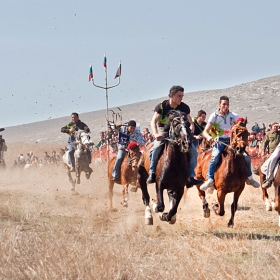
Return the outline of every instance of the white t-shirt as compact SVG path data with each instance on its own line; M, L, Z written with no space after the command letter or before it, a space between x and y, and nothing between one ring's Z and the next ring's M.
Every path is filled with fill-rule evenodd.
M238 119L238 115L237 114L232 112L228 112L226 116L222 116L219 111L216 111L209 116L208 123L210 123L212 124L212 128L210 133L213 138L220 137L228 138L230 136L229 132L232 126L236 121Z

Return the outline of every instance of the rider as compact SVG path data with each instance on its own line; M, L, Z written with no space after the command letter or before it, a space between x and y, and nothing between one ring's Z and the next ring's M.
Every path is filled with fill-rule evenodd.
M194 125L192 119L190 115L190 109L188 105L182 101L184 94L184 88L180 86L172 86L169 92L169 100L165 100L157 105L154 110L154 114L151 121L151 126L154 137L154 145L150 152L150 163L149 176L147 180L148 184L156 182L156 174L155 176L157 162L164 147L163 143L164 143L163 137L164 133L164 125L168 123L168 119L167 115L170 110L177 110L185 113L190 124L190 129L193 134L194 130ZM196 166L197 162L197 157L198 155L194 145L192 143L188 152L190 163L190 181L188 181L188 186L201 184L203 181L194 179L195 175L196 177L194 170Z
M196 148L200 143L201 143L203 138L202 133L207 123L205 122L206 116L206 112L203 110L199 110L197 114L197 117L194 117L193 121L195 129L194 130L194 138L193 142Z
M262 173L266 175L266 181L265 179L262 185L263 188L269 188L271 185L274 178L274 169L278 160L280 157L280 136L279 125L277 122L273 122L271 126L272 126L272 130L267 133L264 139L262 147L262 157L265 153L266 148L268 148L268 153L272 155L267 159L261 167L261 169Z
M72 142L76 141L75 140L74 132L79 130L83 130L88 133L90 132L90 130L86 124L81 121L80 121L78 113L75 112L71 114L71 118L72 120L70 123L65 126L61 128L61 132L69 134L68 142L69 160L69 164L72 166L70 170L72 172L76 171L75 170L75 164L74 153L75 151L72 145Z
M125 155L127 154L127 150L126 152L127 147L130 142L136 142L138 145L143 146L145 145L145 141L142 135L139 131L135 130L136 126L136 122L134 120L130 120L127 124L127 126L121 126L119 130L118 137L118 151L114 167L112 174L113 178L110 180L115 181L120 177L120 172L121 164Z
M230 144L230 130L233 124L239 121L238 115L234 113L229 111L229 98L226 96L221 96L219 102L219 108L216 112L212 113L209 117L208 122L203 132L203 136L210 142L214 142L214 138L219 140L215 142L212 152L212 156L209 164L207 176L208 180L203 183L199 189L204 191L208 188L214 186L214 173L221 156L221 154L226 147L226 145ZM251 161L250 157L245 153L245 159L248 166L248 177L246 181L247 184L257 188L260 186L259 183L254 180L252 176L251 165Z

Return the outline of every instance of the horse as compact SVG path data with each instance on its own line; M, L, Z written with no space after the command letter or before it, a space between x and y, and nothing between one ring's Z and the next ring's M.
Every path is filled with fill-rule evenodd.
M261 188L262 190L262 198L265 203L266 211L272 211L273 206L274 208L278 213L279 217L279 227L280 225L280 167L279 169L280 163L278 159L278 162L275 167L274 172L274 176L273 183L275 190L274 198L272 202L270 201L268 193L266 188ZM253 169L254 174L259 175L260 177L260 182L261 186L266 178L266 174L265 176L261 171L261 167L264 162L270 157L270 154L268 155L263 156L258 166Z
M246 127L247 119L242 123L236 124L231 128L230 145L224 144L228 147L222 152L221 158L214 175L214 187L217 191L218 204L213 205L213 209L217 215L223 216L225 214L224 205L225 198L227 193L234 192L234 197L231 206L231 217L228 223L228 227L233 227L235 213L237 209L238 200L244 188L248 173L248 169L246 161L243 154L248 143L248 132ZM203 149L198 145L198 156L196 170L197 179L207 180L206 175L208 171L208 168L211 157L212 149ZM205 196L205 191L200 191L200 185L197 185L198 194L202 201L203 205L204 217L209 219L210 215L210 211Z
M85 172L86 178L89 179L91 174L93 171L91 167L89 167L90 161L89 157L90 153L90 149L94 144L90 139L89 133L88 133L83 130L79 130L75 132L75 139L72 144L75 149L74 153L75 163L75 171L76 179L73 180L70 170L71 166L69 163L69 151L66 151L63 155L62 160L63 158L64 165L67 169L67 174L70 182L72 186L71 191L75 191L75 187L76 183L80 185L80 175L82 171Z
M169 137L165 138L165 146L157 164L156 173L156 181L155 186L156 188L157 200L151 204L154 212L163 212L159 216L160 220L168 222L173 225L176 221L176 215L178 206L183 195L189 172L189 160L186 153L190 147L191 143L191 133L185 120L185 116L181 111L172 110L168 112L169 121L166 129ZM154 143L150 143L143 152L142 156L138 164L138 180L142 193L142 199L145 206L145 225L153 225L153 218L150 206L150 198L147 187L147 181L150 163L150 159L149 155ZM169 212L164 212L165 206L163 196L163 190L167 190L170 206Z
M131 142L128 147L128 154L124 158L121 165L120 177L114 181L112 181L113 175L112 177L112 172L114 168L116 157L111 158L108 164L108 179L109 191L110 209L113 210L112 198L113 200L113 192L114 182L123 186L122 193L122 200L121 204L125 207L128 207L128 186L131 185L135 187L130 190L136 192L138 187L137 178L137 168L141 155L138 145L134 142ZM135 143L133 146L131 143Z

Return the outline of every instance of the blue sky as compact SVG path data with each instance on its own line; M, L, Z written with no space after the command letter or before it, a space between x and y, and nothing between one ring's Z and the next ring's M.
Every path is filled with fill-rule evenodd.
M108 69L108 85L115 85L114 78L120 59L122 63L121 85L109 91L109 108L167 96L169 88L176 84L184 86L186 93L196 91L225 88L252 81L280 74L280 16L280 1L239 0L231 1L190 1L186 0L172 1L159 0L143 1L54 1L24 0L26 1L1 0L0 35L1 65L0 76L1 128L65 116L69 116L73 110L82 113L106 108L105 91L94 87L88 80L89 62L93 65L95 83L105 87L105 72L102 63L106 52Z

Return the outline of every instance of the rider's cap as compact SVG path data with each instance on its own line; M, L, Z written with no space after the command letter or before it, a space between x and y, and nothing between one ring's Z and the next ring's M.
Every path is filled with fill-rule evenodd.
M244 118L240 117L236 120L236 123L240 123L239 122L243 123L244 122Z
M129 149L134 149L138 146L137 143L132 141L132 142L129 143L128 148Z
M127 126L131 126L136 127L136 122L134 120L130 120L127 125Z

